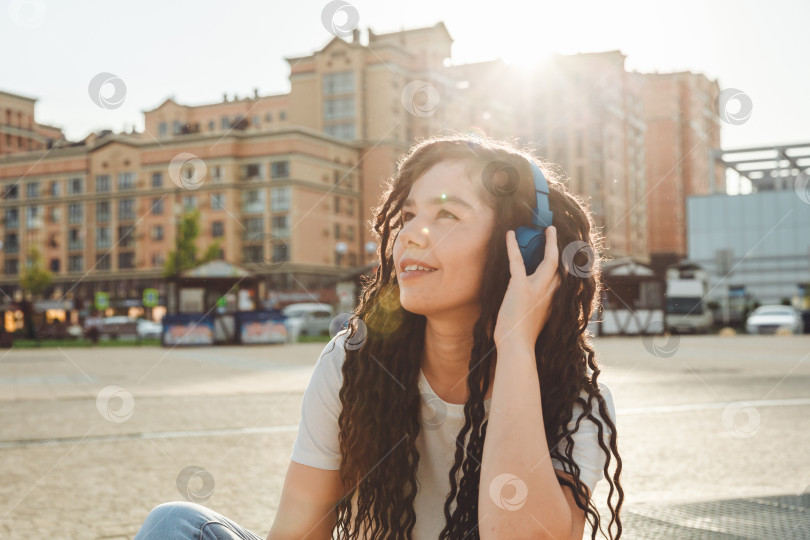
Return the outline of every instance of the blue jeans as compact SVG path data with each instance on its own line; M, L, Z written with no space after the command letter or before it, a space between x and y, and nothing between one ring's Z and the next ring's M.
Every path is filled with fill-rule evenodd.
M183 501L175 501L162 504L154 508L148 515L141 528L136 535L134 540L148 540L152 539L169 540L263 540L265 539L248 530L219 514L199 504Z

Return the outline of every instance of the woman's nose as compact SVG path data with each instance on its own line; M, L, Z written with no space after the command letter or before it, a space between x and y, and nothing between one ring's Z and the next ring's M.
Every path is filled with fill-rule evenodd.
M427 227L419 222L418 218L412 218L404 224L398 237L405 247L410 244L421 245L426 245L429 237L429 231Z

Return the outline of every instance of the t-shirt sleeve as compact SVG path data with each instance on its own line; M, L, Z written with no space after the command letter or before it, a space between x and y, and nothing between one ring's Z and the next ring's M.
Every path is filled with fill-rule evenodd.
M316 363L312 376L304 393L301 408L301 418L297 435L291 455L293 461L313 467L330 470L338 470L340 462L339 435L338 419L342 408L339 397L339 392L342 385L342 364L345 357L344 336L347 331L342 331L332 338L323 350Z
M605 477L603 470L607 457L598 442L598 426L586 416L580 423L579 429L571 435L573 442L572 456L574 461L580 469L580 479L589 489L592 494L597 482ZM600 382L599 385L602 396L606 403L607 409L614 426L616 425L616 414L611 391L606 384ZM603 435L603 442L609 448L610 427L604 421L599 413L597 405L595 402L591 413L602 423ZM568 425L568 431L575 427L577 419L583 412L582 404L574 403L574 415ZM568 441L564 438L559 441L557 449L564 456ZM555 469L564 470L562 462L556 458L552 458L552 464ZM587 399L587 393L583 391L582 395L583 399Z

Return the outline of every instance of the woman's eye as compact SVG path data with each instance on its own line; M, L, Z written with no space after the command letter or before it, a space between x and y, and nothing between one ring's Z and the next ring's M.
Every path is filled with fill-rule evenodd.
M403 223L407 221L408 221L408 216L412 216L414 215L410 212L403 212L401 216L401 219ZM455 215L444 209L440 210L439 215L445 214L455 219L457 219Z

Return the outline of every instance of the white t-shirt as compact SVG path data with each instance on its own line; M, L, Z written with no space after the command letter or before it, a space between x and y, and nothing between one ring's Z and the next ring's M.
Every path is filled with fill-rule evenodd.
M414 540L435 540L444 526L444 502L450 491L449 474L455 457L456 438L464 423L464 405L447 403L438 398L420 369L419 388L423 396L421 427L416 443L420 456L416 478L421 487L414 500L414 509L417 517L413 533ZM312 377L304 393L299 428L291 456L292 461L321 469L338 470L340 464L339 431L338 420L341 410L339 392L342 385L342 364L345 357L344 343L348 330L339 333L327 344L316 363ZM596 484L603 476L605 454L599 446L597 426L586 417L581 422L578 431L572 435L574 442L572 457L579 467L581 480L592 493ZM615 426L616 416L611 392L605 383L599 383L600 388ZM602 422L604 443L609 446L610 430L594 407L592 414ZM575 403L573 417L568 427L572 430L583 409L580 404ZM552 467L563 471L563 464L552 457ZM488 416L491 398L485 400L485 420ZM566 442L563 438L558 447L564 455ZM583 390L581 395L587 402L587 393Z

